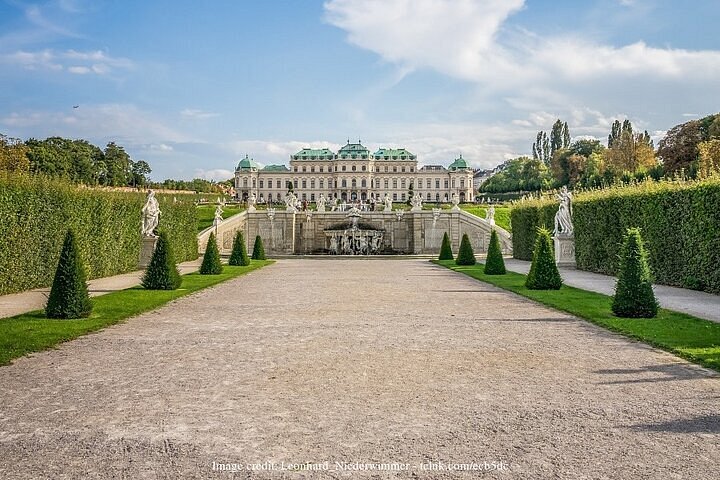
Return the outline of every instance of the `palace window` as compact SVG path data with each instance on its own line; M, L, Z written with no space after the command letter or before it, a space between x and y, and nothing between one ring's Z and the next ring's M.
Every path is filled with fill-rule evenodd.
M366 179L362 179L361 183L361 187L363 188L366 188L367 184Z
M397 193L393 193L393 201L397 201L398 199Z
M386 179L384 181L384 188L387 190L389 187L389 181L390 180Z
M307 200L307 195L308 194L304 193L302 195L302 200L305 201Z
M312 174L313 173L315 172L315 166L311 166L310 170Z
M397 189L398 182L397 179L393 179L393 188L396 189Z
M393 172L397 172L397 166L393 166Z
M352 171L356 171L356 167L354 164L352 167Z
M448 181L446 178L444 181L444 188L447 189L448 187Z
M310 199L311 201L315 201L315 194L313 193L310 194Z
M276 180L276 188L280 189L282 184L280 179Z
M363 172L366 171L366 166L364 165L363 164L362 169Z
M429 179L427 179L426 184L427 189L430 189L431 187L431 180Z
M344 164L342 167L342 171L346 171L346 167Z
M297 172L298 171L298 167L296 166L294 166L294 172Z
M405 201L406 199L406 194L404 193L402 193L401 198L402 201Z
M262 188L260 189L264 188L264 182L261 178L261 180L259 180L259 188Z
M438 189L440 188L440 181L441 180L437 179L435 181L435 188Z
M302 182L302 188L305 189L307 188L307 180L303 179Z
M319 172L322 173L323 173L324 169L324 167L322 166L319 167Z
M315 188L315 179L311 179L310 184L310 188L313 189Z
M380 179L375 179L375 188L378 189L380 188Z
M406 169L405 170L405 166L402 166L401 168L401 172L402 172L404 173Z
M356 179L352 179L351 186L352 184L352 188L356 188L357 187L357 183Z
M454 189L456 185L455 179L453 177L452 182L452 188Z
M385 166L384 169L385 172L388 172L388 166Z
M379 173L380 171L380 170L379 166L376 166L375 168L375 172Z
M322 189L324 188L324 181L325 180L321 179L319 181L319 188Z
M253 177L252 182L253 188L256 188L256 179L254 178Z
M302 168L302 172L306 172L306 166L303 166Z
M342 179L341 184L342 188L346 188L347 187L347 183L346 179Z
M414 171L414 167L410 167L410 172L413 173Z
M460 188L463 189L465 188L465 179L460 179Z
M431 199L431 194L428 192L426 196L427 201L429 202Z
M440 200L440 194L438 193L437 192L435 198L438 203Z
M406 179L404 178L402 179L401 180L401 188L405 189L406 187Z
M245 177L243 179L243 187L248 187L248 179L249 178Z

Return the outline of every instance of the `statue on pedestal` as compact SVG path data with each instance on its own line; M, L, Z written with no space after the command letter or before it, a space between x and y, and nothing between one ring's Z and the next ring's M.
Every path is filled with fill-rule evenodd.
M324 194L321 193L319 198L316 203L316 208L317 212L325 212L326 199L324 195Z
M554 236L564 236L569 237L573 236L572 213L572 194L568 191L567 186L563 186L560 193L556 196L560 203L558 210L555 216Z
M285 197L284 199L286 206L286 211L289 212L293 213L297 213L298 209L297 208L298 199L297 198L294 194L293 192L288 192Z
M495 216L495 210L493 205L491 205L487 208L486 213L486 221L492 225L495 225L494 214Z
M156 236L154 231L158 225L160 212L159 203L155 197L154 191L150 190L145 204L142 209L142 226L141 230L142 236L155 238Z
M459 206L460 201L459 197L457 193L453 193L451 198L451 202L453 206L451 209L453 211L457 211L459 210Z
M422 209L422 197L419 193L415 193L411 199L410 198L410 203L412 207L410 211L421 211Z
M255 193L252 193L248 199L247 202L248 207L247 210L250 214L256 211L256 207L257 199Z
M218 204L214 213L214 217L213 226L216 227L220 225L223 221L223 212L222 205Z
M383 200L384 206L384 211L387 212L392 212L392 201L389 195L389 194L386 193Z

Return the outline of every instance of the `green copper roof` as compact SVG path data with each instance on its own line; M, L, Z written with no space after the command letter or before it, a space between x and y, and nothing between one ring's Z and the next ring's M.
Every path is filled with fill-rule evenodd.
M349 143L349 142L339 150L338 153L339 154L345 153L350 154L368 153L370 151L360 143Z
M379 148L374 154L375 159L386 160L415 160L415 155L403 148L396 149L386 148Z
M268 165L263 168L262 167L262 171L267 172L286 172L291 171L284 165L278 165L272 164L274 165Z
M292 156L293 159L298 160L329 160L333 158L334 154L332 151L326 148L318 149L304 148Z
M259 169L259 164L257 163L246 155L238 164L236 170L242 170Z
M450 170L455 170L466 169L470 168L466 160L462 158L462 155L460 155L459 158L455 159L453 163L447 168Z

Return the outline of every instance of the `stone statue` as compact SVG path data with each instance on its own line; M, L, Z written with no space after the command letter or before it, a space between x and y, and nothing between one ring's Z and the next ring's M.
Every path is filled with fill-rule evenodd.
M419 193L415 193L411 199L410 198L411 207L412 205L411 211L421 211L422 209L422 197Z
M559 236L564 236L568 237L573 236L572 213L572 194L568 191L567 186L563 186L561 192L556 196L560 203L558 210L555 216L555 222L554 235Z
M297 213L297 205L298 201L296 196L295 196L293 192L288 192L285 197L284 199L286 206L286 211L289 212L293 213Z
M387 212L392 212L392 201L389 195L390 194L385 194L383 201L384 205L384 211Z
M332 235L330 239L330 249L331 253L336 254L338 253L337 248L338 250L338 244L337 239L335 235Z
M321 193L319 198L316 203L316 208L317 212L325 212L326 199L324 195L324 194Z
M334 198L331 203L332 203L331 211L335 212L338 208L338 204L339 202L337 198Z
M220 225L223 221L223 212L222 205L218 204L214 213L214 217L213 226L216 227Z
M249 197L247 201L248 208L247 209L248 212L251 213L256 211L256 207L257 199L255 193L252 193Z
M453 193L451 198L451 202L453 206L451 209L453 211L457 211L459 210L459 206L460 201L459 197L457 193Z
M486 221L492 225L495 225L494 214L495 216L495 210L493 205L491 205L487 208L486 213Z
M155 194L153 190L150 190L145 204L142 209L142 225L141 232L144 237L156 237L154 231L158 225L159 221L159 217L161 213L157 199L155 198Z

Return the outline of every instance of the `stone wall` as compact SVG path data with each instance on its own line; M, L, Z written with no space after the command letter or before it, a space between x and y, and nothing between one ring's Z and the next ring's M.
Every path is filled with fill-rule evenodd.
M363 212L359 222L384 231L384 249L387 253L408 254L439 254L443 234L447 232L451 240L453 251L457 252L463 234L467 233L477 254L485 253L488 247L491 228L497 229L503 253L512 254L511 234L499 227L493 227L485 220L463 211L444 210L438 215L428 210L417 212L405 211L399 218L396 212ZM221 253L230 254L235 233L239 229L243 229L250 252L257 234L262 237L267 255L313 254L326 254L329 248L329 240L324 231L347 221L346 212L312 212L308 217L307 212L291 213L277 210L271 220L264 209L252 213L244 212L229 218L217 227L210 227L199 235L200 252L204 252L210 233L216 230Z

